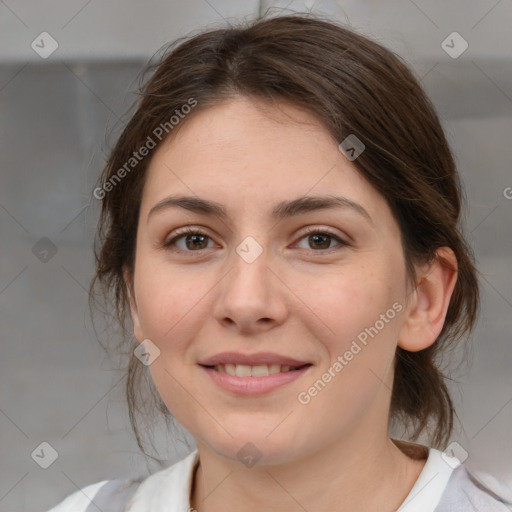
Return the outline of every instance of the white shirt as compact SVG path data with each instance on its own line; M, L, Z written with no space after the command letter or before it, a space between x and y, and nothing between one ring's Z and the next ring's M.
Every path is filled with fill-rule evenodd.
M105 481L90 485L74 493L48 512L87 512L100 510L134 512L193 512L189 500L195 467L198 461L198 453L195 449L187 457L167 468L150 475L142 483L116 480ZM478 481L469 475L458 459L449 456L431 447L426 463L416 482L397 512L508 512L509 508L497 499L494 493L488 489L482 490ZM107 504L109 508L101 508Z

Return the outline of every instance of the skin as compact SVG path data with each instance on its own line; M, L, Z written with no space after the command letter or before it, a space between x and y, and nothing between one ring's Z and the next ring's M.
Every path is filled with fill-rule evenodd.
M196 439L200 460L191 495L191 506L200 512L218 511L273 510L396 510L410 492L426 460L409 458L387 436L395 347L416 351L431 345L441 331L457 275L445 262L457 268L452 250L443 247L432 265L418 267L417 283L408 283L399 228L386 201L357 171L355 167L338 149L338 144L312 114L283 102L279 108L246 98L239 97L194 113L153 155L143 193L138 229L134 274L125 273L136 340L150 339L162 353L149 367L156 386L168 409ZM218 388L197 361L226 350L249 353L269 351L310 362L313 366L299 379L262 397L239 397ZM366 327L372 326L396 301L404 308L305 406L296 397L318 380ZM372 220L349 208L308 212L278 222L269 215L276 203L306 195L341 195L365 208ZM170 195L197 196L219 202L229 211L227 220L174 207L147 216L152 207ZM185 235L171 247L163 247L183 225L198 228L210 238L199 239L199 251ZM263 247L263 253L250 264L234 250L249 235ZM237 452L249 441L262 453L257 464L249 469L237 459ZM327 229L349 244L341 244L333 238L313 238L303 231L307 226Z

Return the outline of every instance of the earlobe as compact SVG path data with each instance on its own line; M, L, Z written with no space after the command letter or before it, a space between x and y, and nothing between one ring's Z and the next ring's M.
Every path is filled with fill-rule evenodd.
M449 247L442 247L436 252L436 256L431 263L418 271L416 287L412 294L406 312L407 316L400 332L398 346L406 350L413 352L425 349L435 342L442 330L457 278L457 261L455 255Z
M134 332L134 336L140 344L144 339L142 332L134 290L133 281L133 276L131 272L127 269L123 270L123 275L128 296L129 300L130 311L133 327Z

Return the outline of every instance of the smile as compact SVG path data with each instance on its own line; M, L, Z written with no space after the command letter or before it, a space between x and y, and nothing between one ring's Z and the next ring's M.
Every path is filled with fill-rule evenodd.
M243 364L220 364L213 367L214 370L221 373L225 373L232 376L243 377L266 377L271 375L293 371L308 365L304 365L295 367L291 367L290 365L270 364L270 365L265 364L252 366Z
M240 364L229 363L227 364L220 364L213 366L199 366L207 375L217 388L232 395L249 397L267 394L273 391L284 388L301 377L314 366L310 364L306 364L298 367L293 367L289 365L270 364L268 365L261 364L252 366Z

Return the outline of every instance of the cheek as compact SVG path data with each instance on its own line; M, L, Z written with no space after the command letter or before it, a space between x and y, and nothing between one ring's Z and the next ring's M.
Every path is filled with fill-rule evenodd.
M386 271L386 263L375 261L372 272L366 265L355 265L350 267L350 271L337 270L316 285L310 292L310 296L316 298L312 302L312 309L316 314L316 333L326 350L328 357L310 385L317 389L311 389L312 398L311 411L321 415L323 409L337 411L341 416L352 410L356 414L362 414L382 386L386 386L392 371L392 366L401 320L400 311L405 310L399 300L403 291L400 277ZM315 385L319 378L326 383L325 388L321 382Z
M325 275L313 285L302 291L303 296L310 297L308 305L315 314L312 318L325 334L323 338L328 345L332 357L347 349L351 342L368 328L379 322L377 327L381 327L381 314L385 315L387 320L385 330L396 332L396 322L389 321L396 317L394 309L387 317L386 313L400 295L399 280L390 275L387 275L385 269L379 270L376 264L371 271L364 265L352 267L348 269L336 269Z
M326 334L320 338L320 331L316 332L328 355L312 379L301 389L302 395L297 398L304 413L321 419L326 427L325 436L337 436L341 424L360 420L376 401L385 405L391 391L392 366L400 324L400 313L401 305L396 299L400 297L399 288L390 285L376 287L374 278L369 273L361 272L331 280L332 288L329 292L320 293L320 289L315 289L315 311L322 320L316 325L322 325L321 332ZM386 278L381 274L381 286Z
M197 312L201 307L201 297L205 294L208 284L198 278L191 279L190 275L186 276L169 267L154 263L144 264L144 258L140 258L140 266L136 269L135 286L139 318L144 336L165 345L169 339L179 340L176 335Z
M185 387L191 392L189 373L190 369L187 354L198 317L204 317L202 298L207 291L200 287L201 281L196 282L177 273L164 265L150 264L144 265L141 257L140 267L136 273L136 284L139 319L144 337L150 339L160 350L159 356L149 367L152 379L163 401L172 413L190 409L190 394L184 391ZM187 429L189 424L180 414L180 420ZM208 286L203 280L203 288Z

